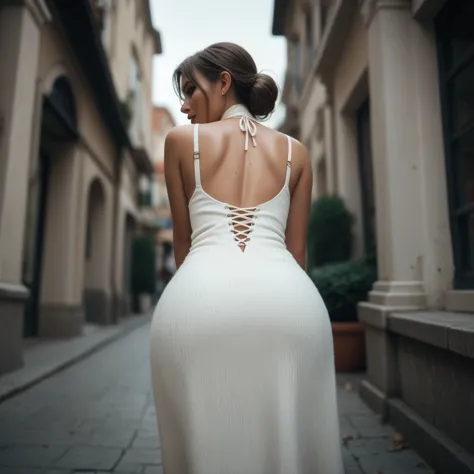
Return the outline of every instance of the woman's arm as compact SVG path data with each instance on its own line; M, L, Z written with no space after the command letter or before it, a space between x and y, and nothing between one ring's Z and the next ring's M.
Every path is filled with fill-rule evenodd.
M293 190L286 232L286 240L287 248L302 268L305 269L306 265L306 247L308 220L311 202L312 182L313 178L310 160L306 148L300 143L293 140L294 144L292 162L294 170L298 163L301 167L301 171Z
M191 244L191 229L188 206L188 200L185 193L181 170L181 158L186 156L185 152L186 148L188 132L188 127L178 127L171 130L168 134L165 141L165 155L164 159L165 171L165 179L169 199L173 225L173 242L176 265L177 270L181 265L189 252ZM192 159L192 149L189 158Z

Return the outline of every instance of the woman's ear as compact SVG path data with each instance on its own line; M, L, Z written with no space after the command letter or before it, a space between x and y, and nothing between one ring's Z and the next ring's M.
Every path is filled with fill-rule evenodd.
M221 93L222 95L226 95L230 89L230 88L232 84L232 78L230 74L226 71L225 71L220 74L221 89Z

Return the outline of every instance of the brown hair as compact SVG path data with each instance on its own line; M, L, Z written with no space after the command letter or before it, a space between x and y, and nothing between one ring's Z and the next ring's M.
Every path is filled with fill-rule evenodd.
M178 96L182 99L181 80L183 75L188 77L199 87L195 74L196 69L210 82L218 81L222 72L226 71L231 75L233 91L237 100L247 107L252 115L259 119L265 119L273 112L278 95L278 88L273 78L267 74L258 73L256 65L251 55L243 48L233 43L223 42L213 44L185 59L175 70L173 76L173 85Z

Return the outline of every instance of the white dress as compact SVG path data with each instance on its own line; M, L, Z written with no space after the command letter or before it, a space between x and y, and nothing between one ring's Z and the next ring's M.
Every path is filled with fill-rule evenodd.
M290 203L291 141L289 137L286 181L280 192L272 199L254 208L238 208L217 200L204 192L200 179L198 126L194 128L194 156L196 188L189 205L192 233L192 247L184 262L166 288L157 305L151 327L151 372L161 443L164 474L342 474L343 470L339 432L332 336L328 313L317 289L285 247L285 231Z

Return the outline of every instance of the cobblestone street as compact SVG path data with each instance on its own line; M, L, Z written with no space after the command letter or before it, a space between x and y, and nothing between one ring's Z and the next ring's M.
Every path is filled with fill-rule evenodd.
M28 390L0 404L0 474L57 474L88 473L161 474L157 431L149 379L148 352L148 323L102 350ZM340 377L338 393L341 416L341 440L344 444L344 454L347 474L432 474L432 472L411 449L391 450L395 433L391 427L380 425L377 419L352 390L344 377Z

